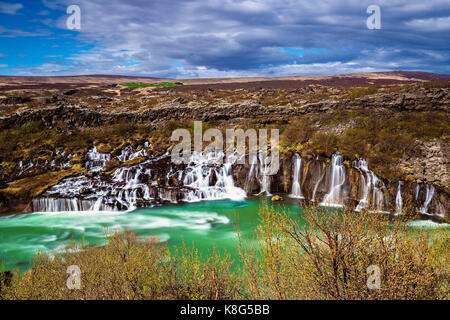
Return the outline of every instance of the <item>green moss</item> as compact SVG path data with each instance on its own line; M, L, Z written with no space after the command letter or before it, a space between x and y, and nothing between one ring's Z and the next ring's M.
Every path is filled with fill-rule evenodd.
M11 185L4 189L0 189L1 193L18 198L31 198L35 197L39 195L52 186L56 184L65 178L82 174L86 170L79 166L75 166L71 168L72 169L51 172L36 176L26 178L14 181Z
M351 168L351 164L349 160L345 160L343 163L347 168Z
M364 96L374 94L378 92L379 86L371 86L363 88L358 88L353 90L348 93L345 97L346 98L353 100Z
M107 163L107 167L106 168L107 172L104 173L107 175L109 175L113 173L119 168L133 165L138 164L146 160L146 158L144 157L137 157L133 159L128 161L122 162L119 161L118 163L111 164L111 162L116 160L117 159L112 159L111 161ZM110 165L115 166L113 169L110 169L109 167Z

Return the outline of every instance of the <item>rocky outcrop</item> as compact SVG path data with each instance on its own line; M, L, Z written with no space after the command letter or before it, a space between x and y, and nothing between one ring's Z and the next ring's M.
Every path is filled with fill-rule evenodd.
M419 183L428 183L437 184L450 190L450 159L448 155L450 154L450 145L439 140L434 140L426 142L416 141L416 147L403 158L400 165L404 170L405 172L409 172L412 177Z
M123 120L136 122L141 121L156 125L172 119L192 119L204 121L242 119L252 119L261 123L272 123L276 121L286 121L300 115L327 112L332 110L383 109L394 111L408 110L413 111L449 111L450 101L450 88L440 88L428 89L414 86L410 91L398 93L379 93L354 99L328 100L296 106L263 107L256 99L233 104L218 103L213 105L187 105L178 100L161 108L150 108L142 112L119 112L97 111L82 105L71 105L64 101L56 102L54 107L22 111L9 116L0 118L0 130L11 128L21 125L31 120L41 120L48 128L63 124L67 127L89 127L107 123L115 123Z

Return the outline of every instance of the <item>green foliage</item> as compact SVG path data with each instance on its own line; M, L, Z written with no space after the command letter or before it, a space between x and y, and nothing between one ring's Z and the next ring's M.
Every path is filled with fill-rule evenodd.
M347 98L353 100L364 96L373 94L377 93L377 92L380 87L375 85L373 86L366 87L354 89L345 96L345 98Z

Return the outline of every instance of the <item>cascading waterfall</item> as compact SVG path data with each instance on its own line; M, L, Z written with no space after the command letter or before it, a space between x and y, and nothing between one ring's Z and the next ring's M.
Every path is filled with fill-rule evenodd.
M290 197L295 198L304 199L303 195L302 195L300 183L301 179L302 167L302 160L299 154L295 153L293 157L294 162L293 179L292 188L291 192Z
M415 189L415 201L418 201L418 198L420 189L420 185L421 184L417 183Z
M396 210L396 214L401 214L402 212L403 203L402 200L401 189L402 181L399 181L398 184L397 192L395 202Z
M246 194L243 189L235 187L231 174L231 167L232 163L228 162L218 166L224 159L223 153L210 152L205 155L194 151L189 162L191 163L187 168L186 174L183 182L184 186L189 187L190 191L185 194L184 200L190 202L204 200L213 200L224 199L241 200L245 198Z
M32 199L32 210L35 212L52 212L75 211L112 211L112 208L108 208L107 206L102 206L102 204L96 200L89 200L73 198L52 198L47 198Z
M271 168L272 161L273 155L264 157L264 154L261 152L259 152L258 156L260 163L260 171L261 175L260 180L261 189L261 193L265 193L270 196L271 195L270 191L271 177L268 173L270 172Z
M367 162L362 158L361 159L353 161L352 166L357 169L361 172L361 181L362 193L361 198L355 210L356 211L360 211L360 210L369 206L369 201L370 189L372 186L372 177L371 173L368 168Z
M111 155L109 154L103 153L99 153L97 150L96 146L95 146L89 150L86 155L86 159L87 159L85 166L89 171L93 172L97 172L103 169L107 161L111 160Z
M342 193L342 187L345 182L345 168L343 164L343 160L341 155L337 152L332 156L331 163L331 171L330 188L329 193L326 194L321 204L325 206L343 206Z
M251 161L247 177L241 175L237 179L238 183L244 187L246 191L236 186L233 180L232 167L240 173L248 167L238 165L236 156L226 158L223 153L192 153L188 166L172 164L169 152L154 158L146 153L145 147L137 151L128 145L119 155L122 166L117 167L113 173L100 172L111 158L109 154L99 153L94 145L86 155L86 166L88 174L66 178L47 190L38 198L32 200L32 210L40 212L77 211L123 211L143 207L159 205L169 202L176 203L180 201L192 202L196 201L225 199L240 200L246 198L247 193L264 192L269 195L271 190L272 177L269 172L271 156L264 157L263 152L258 152L255 157L245 156ZM308 176L317 171L310 179L305 182L304 192L312 192L312 201L318 193L322 194L324 185L329 189L320 204L326 206L344 206L346 171L341 154L337 152L332 156L330 164L323 171L322 162L314 164L314 172L309 165ZM382 182L368 167L367 162L362 158L352 162L352 167L358 170L360 175L356 211L372 206L378 211L384 211L389 194ZM416 184L411 193L416 205L421 213L436 216L445 216L445 209L438 197L434 197L436 192L434 186L425 184ZM292 159L292 181L290 197L303 198L301 187L304 163L299 154L295 153ZM395 213L400 214L403 208L402 189L405 189L403 181L399 181L395 198ZM125 162L137 157L145 157L141 162L125 166ZM59 165L71 157L69 155L57 161L55 165ZM57 149L54 154L64 154ZM26 167L27 162L22 162L22 168ZM279 181L279 174L274 181Z
M423 214L427 214L428 216L428 207L432 200L434 195L435 189L433 185L428 185L427 183L426 188L426 195L424 203L420 211Z
M149 145L150 144L146 141L143 148L142 148L138 151L135 150L129 145L122 149L121 154L116 157L121 161L129 161L134 159L137 157L144 157L148 156L146 149Z
M373 184L372 202L374 207L379 211L383 211L384 213L384 196L383 192L380 188L379 186L381 182L380 181L376 175L371 171L371 173Z
M368 167L368 165L365 159L361 158L361 159L352 161L352 167L360 171L361 183L361 198L355 210L358 212L362 209L371 206L378 211L383 211L384 201L384 195L382 191L379 186L381 182L377 176ZM370 195L372 195L372 198L370 202Z

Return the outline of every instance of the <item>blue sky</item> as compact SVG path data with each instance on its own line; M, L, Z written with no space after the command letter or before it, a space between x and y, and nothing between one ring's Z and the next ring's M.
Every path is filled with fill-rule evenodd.
M48 75L115 74L182 78L205 77L272 76L364 72L394 70L418 70L450 74L450 0L391 0L387 1L287 0L126 0L58 0L0 1L0 75ZM378 5L381 10L381 30L369 30L365 24L369 15L365 12L369 5ZM81 12L81 30L68 30L65 23L69 16L66 12L69 5L79 5Z

